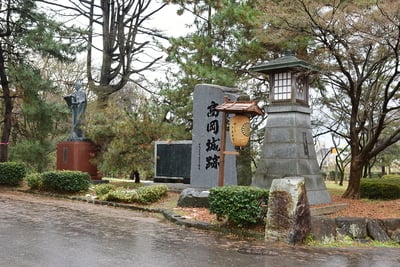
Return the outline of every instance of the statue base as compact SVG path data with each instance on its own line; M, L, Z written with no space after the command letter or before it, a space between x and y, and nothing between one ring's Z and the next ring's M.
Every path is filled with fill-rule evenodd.
M92 180L100 180L101 178L98 172L96 165L90 161L94 158L97 151L97 146L93 142L87 141L66 141L58 144L57 147L57 170L69 170L86 172L90 175Z

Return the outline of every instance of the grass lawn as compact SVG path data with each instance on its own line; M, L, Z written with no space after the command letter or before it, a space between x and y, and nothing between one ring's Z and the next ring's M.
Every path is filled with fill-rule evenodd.
M343 186L340 186L339 183L335 183L334 181L325 181L325 182L327 189L328 193L332 196L336 196L340 197L344 192L346 190L347 186L348 183L346 182L343 183Z

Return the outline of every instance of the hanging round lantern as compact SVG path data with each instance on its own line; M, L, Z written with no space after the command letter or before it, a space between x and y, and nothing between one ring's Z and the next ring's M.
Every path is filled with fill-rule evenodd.
M236 147L242 147L246 146L249 140L250 134L250 120L248 116L242 115L236 115L230 119L230 135L232 144Z

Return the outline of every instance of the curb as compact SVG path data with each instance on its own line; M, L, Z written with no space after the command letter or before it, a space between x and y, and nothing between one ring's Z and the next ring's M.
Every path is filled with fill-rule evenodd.
M56 198L65 199L76 201L85 202L89 204L101 205L132 210L137 211L162 214L164 218L173 223L180 226L189 227L204 230L209 230L219 232L226 234L235 234L239 236L256 238L257 239L264 239L264 234L260 233L245 231L246 230L234 229L225 227L211 224L206 222L198 221L192 221L188 220L180 215L166 209L150 208L142 207L129 204L120 203L108 201L104 201L95 199L90 199L86 197L74 196L68 196L45 192L40 192L29 190L15 189L15 191L37 195Z

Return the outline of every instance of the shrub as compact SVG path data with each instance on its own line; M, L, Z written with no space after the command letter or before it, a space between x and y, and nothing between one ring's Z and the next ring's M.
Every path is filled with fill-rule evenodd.
M88 189L90 185L90 177L88 173L77 171L51 171L42 173L43 187L45 190L49 190L61 192L76 192L83 191Z
M26 173L26 168L24 164L16 162L2 162L4 163L0 163L0 184L5 185L9 185L14 186L19 185L22 181Z
M217 187L211 188L209 198L209 206L210 212L216 214L218 218L226 217L229 222L240 227L258 223L262 221L266 214L266 210L265 205L268 199L268 190L253 187L237 186L225 186L223 187Z
M165 195L168 190L168 187L164 185L155 185L151 186L141 187L135 190L127 189L119 187L109 191L108 193L99 196L99 200L114 201L120 202L137 203L148 204L159 200L163 196Z
M138 202L145 204L154 202L158 200L166 194L169 188L165 185L152 185L154 186L150 186L142 187L138 188L137 191L139 195L139 198Z
M381 177L384 179L399 179L400 181L400 176L397 174L387 174Z
M392 175L386 175L382 177L383 178L378 180L382 182L387 182L393 184L399 185L400 187L400 177L399 175L395 175L391 174Z
M390 199L400 199L400 185L392 182L390 180L382 179L369 179L365 180L362 180L360 184L360 198L377 199L387 200Z
M126 202L130 203L137 202L139 198L139 197L138 193L134 190L129 190L122 188L118 187L99 197L100 200L112 201L121 202Z
M29 174L26 178L28 187L29 186L32 189L42 189L43 187L43 179L41 174L39 173L31 173L33 174Z
M100 184L95 186L95 189L94 189L97 196L102 196L108 193L113 190L115 190L116 186L112 184L106 183L104 184Z

